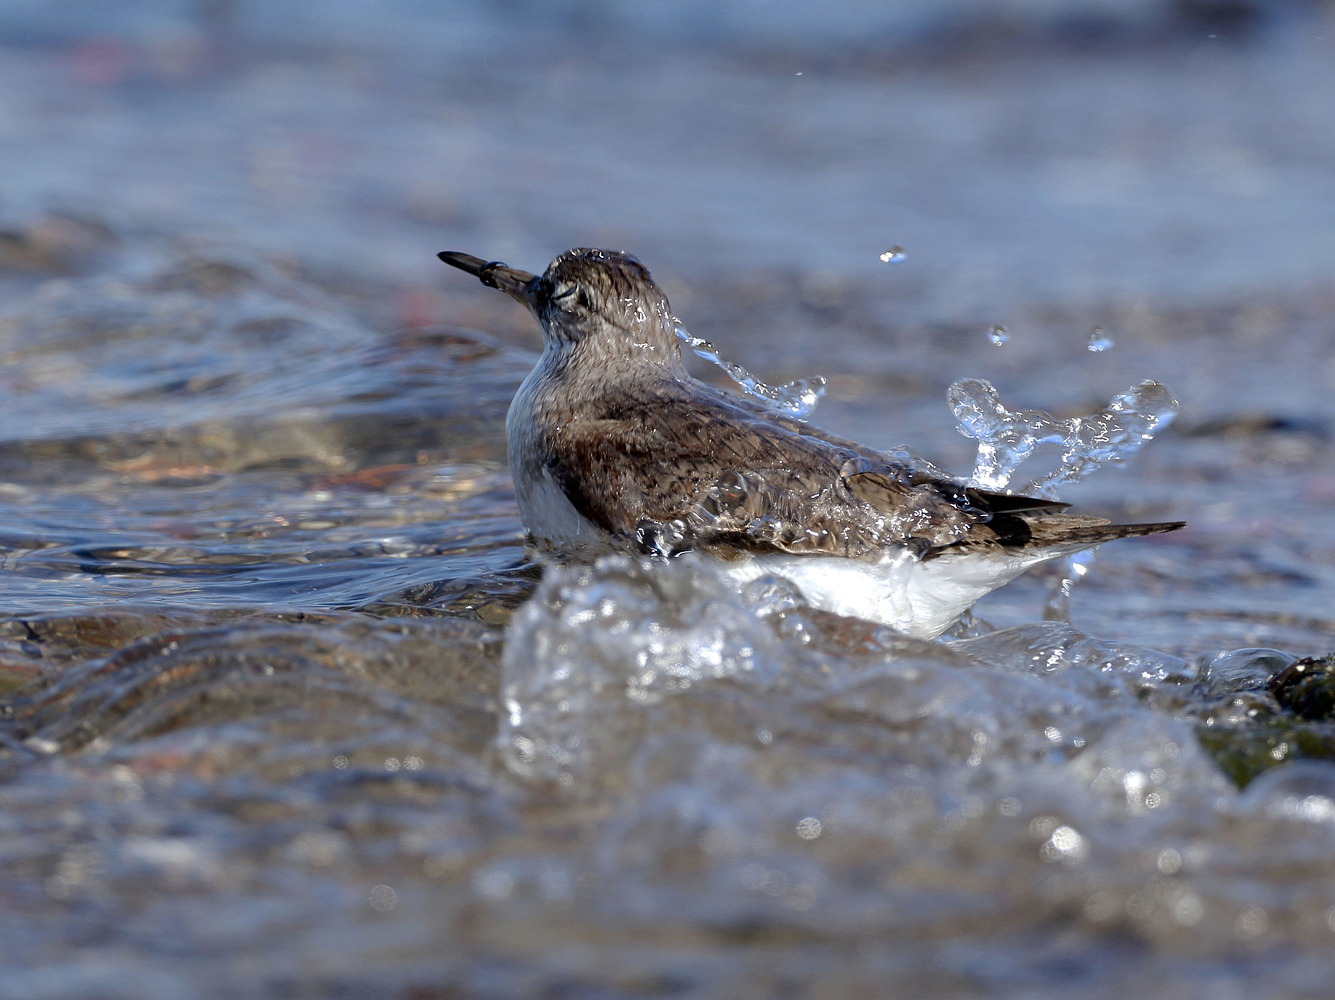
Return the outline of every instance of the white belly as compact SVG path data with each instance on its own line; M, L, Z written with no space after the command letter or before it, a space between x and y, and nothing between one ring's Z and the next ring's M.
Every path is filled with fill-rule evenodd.
M924 562L901 550L874 563L836 557L779 555L766 555L726 565L727 573L743 583L771 574L791 581L811 606L838 614L881 623L916 638L931 639L941 634L965 611L984 595L1012 580L1027 568L1061 553L1054 551L943 556Z
M545 468L530 477L514 476L517 500L523 523L538 549L578 560L589 560L613 550L608 535L578 512Z

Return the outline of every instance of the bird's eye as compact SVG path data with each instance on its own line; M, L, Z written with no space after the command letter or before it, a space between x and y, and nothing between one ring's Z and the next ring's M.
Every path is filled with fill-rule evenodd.
M551 301L557 301L568 298L577 292L577 286L573 284L551 295Z

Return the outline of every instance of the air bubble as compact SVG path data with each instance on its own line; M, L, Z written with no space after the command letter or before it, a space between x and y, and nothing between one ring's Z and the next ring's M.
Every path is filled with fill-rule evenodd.
M1010 337L1009 333L1005 327L1001 325L993 325L989 330L987 335L990 342L996 346L1001 346L1005 344L1009 341Z

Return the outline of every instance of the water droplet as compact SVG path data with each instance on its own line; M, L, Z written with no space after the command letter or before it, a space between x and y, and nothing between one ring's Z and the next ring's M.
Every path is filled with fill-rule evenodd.
M1010 337L1009 333L1005 327L1001 325L993 325L988 332L988 338L993 345L1000 346L1005 344L1009 341Z
M885 263L895 263L902 262L905 258L905 252L901 246L896 245L885 251L879 255L879 259Z
M697 356L722 368L744 392L766 403L776 410L799 419L807 419L826 390L826 380L822 377L800 379L777 386L771 386L758 379L741 366L723 359L716 348L706 340L692 336L680 323L674 319L675 331L679 339L692 349Z
M820 820L815 817L807 817L799 821L796 827L796 831L799 837L806 840L814 840L820 836L823 828Z
M1091 352L1096 353L1106 351L1114 346L1113 340L1104 332L1102 328L1095 326L1089 335L1087 345L1087 349Z
M1245 939L1257 938L1267 930L1269 923L1268 915L1265 910L1259 907L1252 907L1242 913L1234 922L1234 930L1238 937Z

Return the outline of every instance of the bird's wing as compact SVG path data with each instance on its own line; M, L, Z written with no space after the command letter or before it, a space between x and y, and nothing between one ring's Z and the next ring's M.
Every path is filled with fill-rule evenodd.
M837 478L838 455L822 455L825 444L795 437L779 426L745 418L720 421L707 409L673 413L669 422L645 406L607 418L574 418L551 431L548 470L577 511L599 527L649 550L664 546L657 529L674 523L681 536L670 543L673 549L705 545L743 533L751 522L768 515L798 515L798 498L817 491Z
M554 427L546 444L549 472L578 512L595 524L643 551L671 552L700 547L725 555L739 550L856 556L868 556L890 545L909 545L923 552L958 541L991 517L991 502L1021 511L1057 505L1050 501L986 494L947 480L924 476L871 450L815 431L793 420L775 419L732 404L723 394L692 392L687 406L667 395L678 390L671 385L652 393L641 386L623 398L611 398L599 417L575 416Z

